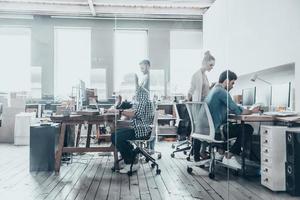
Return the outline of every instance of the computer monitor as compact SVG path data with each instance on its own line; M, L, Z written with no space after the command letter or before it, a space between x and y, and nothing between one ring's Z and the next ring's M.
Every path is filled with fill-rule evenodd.
M256 94L255 101L263 106L269 107L271 103L271 86L269 85L263 84L256 87Z
M254 87L252 88L247 88L242 90L242 104L245 106L250 106L254 104L255 102L255 94L256 88Z
M289 81L288 83L278 84L273 84L272 87L272 98L271 105L274 106L279 106L290 107L290 98L291 84Z

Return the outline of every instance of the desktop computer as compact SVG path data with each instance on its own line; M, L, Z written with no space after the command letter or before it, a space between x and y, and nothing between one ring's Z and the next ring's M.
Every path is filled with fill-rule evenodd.
M253 106L251 105L255 104L255 98L256 88L254 87L255 88L251 88L243 89L242 92L242 105L245 106Z

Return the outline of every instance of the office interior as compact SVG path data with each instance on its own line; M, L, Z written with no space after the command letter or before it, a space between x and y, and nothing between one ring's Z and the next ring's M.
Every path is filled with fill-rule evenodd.
M300 47L300 2L296 0L138 0L67 0L45 1L0 0L0 150L0 199L206 199L300 199L300 113L300 72L299 68L300 58L298 51ZM208 153L210 157L205 165L198 165L193 159L193 113L188 109L193 109L187 95L190 88L193 74L201 68L204 55L208 50L215 59L215 65L211 71L206 73L210 84L218 82L220 73L229 69L238 75L232 90L227 92L237 105L247 109L259 107L261 112L247 116L239 115L228 115L226 123L250 124L253 128L249 153L242 144L244 152L237 156L242 169L233 168L215 159L216 145L205 137L203 141L209 142ZM134 143L139 169L121 175L118 170L123 161L117 162L121 155L111 142L111 134L118 130L131 125L126 118L121 116L122 112L136 103L136 75L140 81L144 78L139 65L142 60L149 60L149 97L155 108L150 137ZM121 113L117 108L120 95L125 106ZM233 142L224 142L225 146L231 146Z

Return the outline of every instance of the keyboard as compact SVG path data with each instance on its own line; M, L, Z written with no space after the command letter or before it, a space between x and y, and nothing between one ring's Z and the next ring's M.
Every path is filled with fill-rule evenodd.
M293 116L298 115L298 113L294 111L285 111L281 112L266 112L262 113L265 115L274 116L283 116L281 117L289 116Z

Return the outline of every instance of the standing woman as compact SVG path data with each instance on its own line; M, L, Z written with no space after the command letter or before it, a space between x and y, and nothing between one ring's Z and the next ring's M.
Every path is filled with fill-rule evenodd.
M215 64L215 58L211 55L209 51L206 51L203 59L201 68L193 74L190 88L188 92L188 100L191 101L202 102L208 94L210 87L206 72L210 72L213 68ZM193 143L194 155L194 161L200 161L200 156L203 160L208 158L208 156L206 152L207 143L202 143L202 146L200 141L196 139L195 138ZM201 146L201 150L200 152L200 148Z

